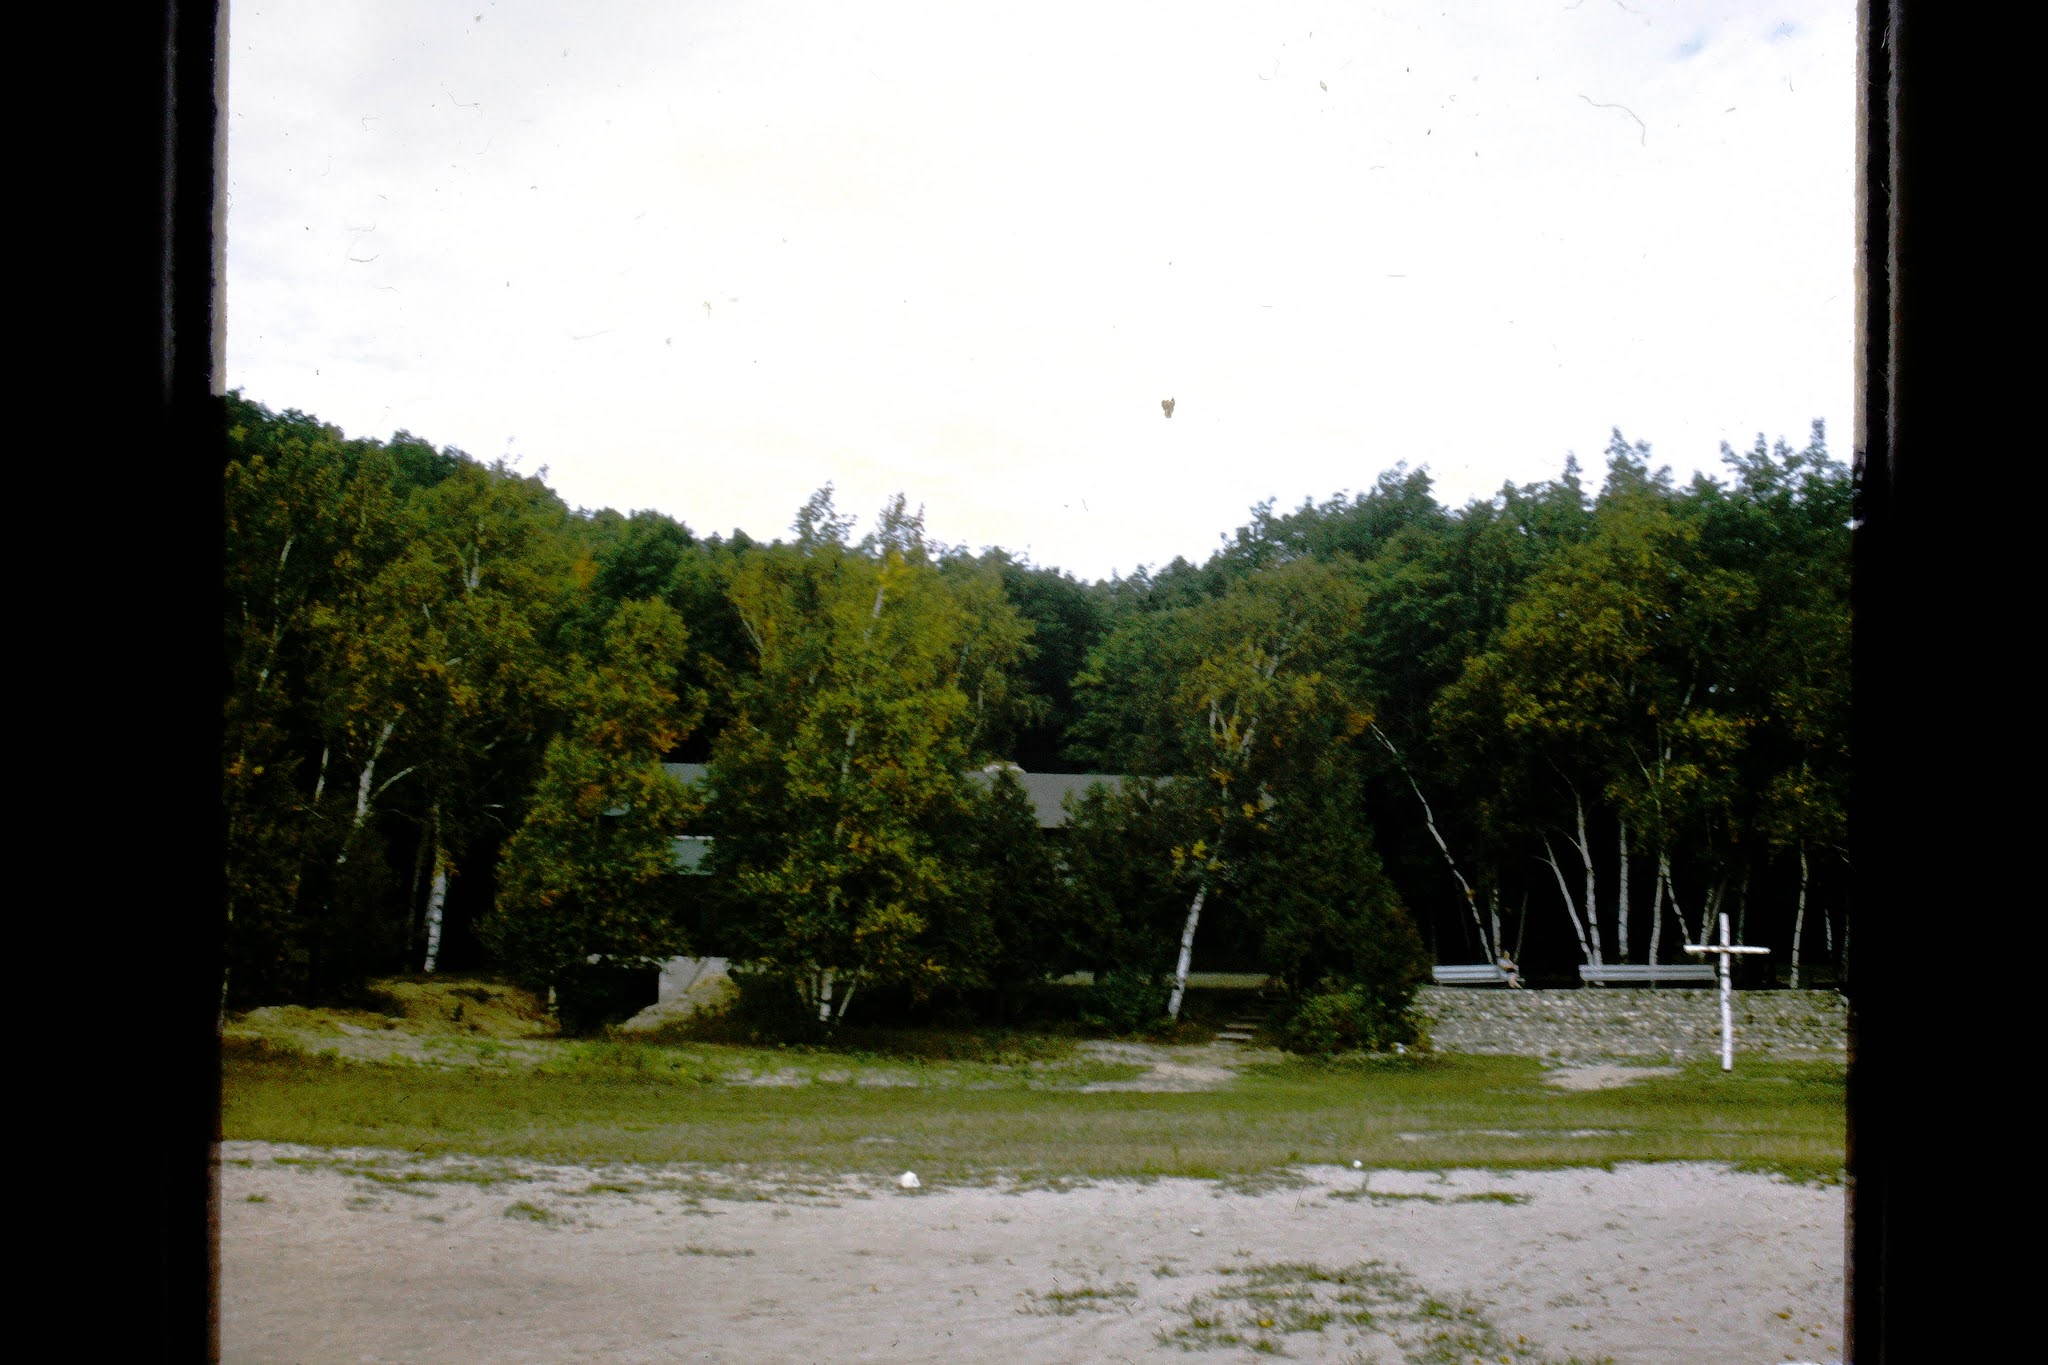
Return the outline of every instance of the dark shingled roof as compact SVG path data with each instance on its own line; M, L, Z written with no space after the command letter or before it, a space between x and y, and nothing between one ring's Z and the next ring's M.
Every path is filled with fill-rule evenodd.
M1107 785L1112 790L1120 789L1125 777L1115 774L1061 774L1031 773L1018 769L1011 769L1033 806L1040 829L1060 828L1067 822L1063 801L1070 792L1079 795L1098 783ZM708 765L697 763L665 763L664 768L684 785L701 783L708 773ZM970 779L984 786L993 779L990 772L969 773Z
M1031 773L1011 768L1011 775L1016 778L1033 806L1041 830L1063 827L1067 818L1062 801L1070 792L1078 796L1097 784L1107 785L1112 791L1121 789L1125 777L1114 774L1059 774ZM979 784L986 785L993 781L993 773L984 771L968 775Z

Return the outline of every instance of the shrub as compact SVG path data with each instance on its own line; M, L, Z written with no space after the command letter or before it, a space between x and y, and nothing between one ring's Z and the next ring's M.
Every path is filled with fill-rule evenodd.
M1155 974L1137 969L1117 968L1106 973L1085 989L1080 1010L1081 1020L1086 1025L1119 1034L1132 1033L1150 1026L1165 1016L1168 991L1163 981Z
M1412 1013L1401 1002L1361 984L1336 982L1304 998L1282 1028L1283 1047L1295 1053L1322 1055L1351 1051L1386 1051L1397 1045L1412 1045L1420 1042L1420 1031Z

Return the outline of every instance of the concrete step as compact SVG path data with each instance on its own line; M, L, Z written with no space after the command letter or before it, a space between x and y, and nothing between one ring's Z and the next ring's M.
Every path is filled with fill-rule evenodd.
M1257 1015L1236 1017L1224 1024L1216 1034L1216 1041L1234 1043L1252 1043L1257 1031L1265 1021L1263 1013ZM1250 1004L1263 1010L1267 1002L1265 993L1262 989Z

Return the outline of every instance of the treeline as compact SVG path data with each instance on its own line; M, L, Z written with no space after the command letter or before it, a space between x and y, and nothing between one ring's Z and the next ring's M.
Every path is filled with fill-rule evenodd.
M1270 970L1318 1027L1389 1040L1425 963L1512 955L1540 974L1587 960L1666 960L1721 907L1783 964L1838 961L1846 947L1840 829L1845 764L1848 476L1821 441L1727 454L1727 478L1677 488L1617 433L1597 498L1576 471L1450 511L1420 473L1392 470L1365 493L1277 514L1266 504L1210 560L1093 584L995 551L936 546L900 498L861 537L821 490L782 541L699 535L667 515L570 510L538 479L411 438L355 441L299 412L277 413L229 398L225 784L231 1003L319 997L387 971L492 965L540 984L568 984L587 964L708 951L732 957L811 1020L939 998L1006 1010L1052 973L1097 972L1092 1008L1125 1023L1179 1004L1170 979L1190 966ZM1038 772L1118 772L1146 779L1089 795L1063 830L1044 835L1014 782L970 776L1001 760ZM682 830L713 835L707 877L676 874L669 838ZM661 760L709 762L704 790L677 786Z
M1372 712L1353 748L1363 773L1364 809L1403 902L1415 908L1438 961L1485 961L1505 954L1542 974L1566 977L1579 962L1672 961L1725 909L1738 935L1770 947L1777 978L1794 986L1840 969L1847 949L1845 809L1848 754L1849 535L1853 486L1816 424L1803 450L1759 439L1746 453L1723 447L1724 477L1697 476L1684 488L1650 465L1650 448L1614 433L1599 494L1589 494L1572 460L1557 480L1517 486L1453 512L1435 502L1426 474L1392 470L1365 493L1276 514L1268 503L1210 560L1107 586L1112 618L1078 682L1069 753L1105 767L1184 765L1154 717L1147 678L1195 621L1233 593L1315 567L1360 605L1331 666Z

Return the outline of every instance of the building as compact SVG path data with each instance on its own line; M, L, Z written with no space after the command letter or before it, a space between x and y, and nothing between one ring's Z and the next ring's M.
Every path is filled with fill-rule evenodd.
M996 763L968 776L983 787L994 780L995 772L1007 769L1018 781L1034 809L1041 830L1062 828L1068 820L1064 802L1070 794L1078 796L1099 783L1118 790L1126 778L1116 774L1063 774L1029 773L1010 763ZM683 872L702 875L712 839L701 835L678 835L673 840L676 867ZM664 768L684 786L697 786L708 776L708 766L700 763L665 763Z

